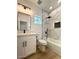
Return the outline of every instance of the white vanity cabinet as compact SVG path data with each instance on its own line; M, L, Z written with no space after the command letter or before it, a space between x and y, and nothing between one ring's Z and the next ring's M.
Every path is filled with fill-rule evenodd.
M26 35L21 35L23 36L18 36L17 39L17 58L19 59L29 56L31 54L35 53L36 51L36 36L34 35L28 35L30 36Z

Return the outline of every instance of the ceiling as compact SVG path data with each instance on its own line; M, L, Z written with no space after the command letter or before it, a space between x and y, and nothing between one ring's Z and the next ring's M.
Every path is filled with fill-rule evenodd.
M59 6L60 6L61 3L58 3L58 0L41 0L42 2L40 5L36 2L39 0L27 0L31 2L32 2L40 8L47 12L48 13L52 12L53 10ZM52 7L52 9L50 9L48 8ZM23 1L24 0L22 0L22 1Z

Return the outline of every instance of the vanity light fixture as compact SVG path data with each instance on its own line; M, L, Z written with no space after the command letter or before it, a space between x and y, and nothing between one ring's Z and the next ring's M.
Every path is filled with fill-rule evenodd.
M26 9L25 5L24 8L25 9Z
M29 15L32 15L32 11L31 8L30 8L19 3L18 4L18 11L21 12L25 13Z

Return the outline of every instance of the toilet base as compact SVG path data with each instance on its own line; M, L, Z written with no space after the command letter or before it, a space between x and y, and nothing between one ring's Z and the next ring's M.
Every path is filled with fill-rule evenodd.
M41 52L45 52L46 50L46 46L44 45L39 45L39 47L38 47Z

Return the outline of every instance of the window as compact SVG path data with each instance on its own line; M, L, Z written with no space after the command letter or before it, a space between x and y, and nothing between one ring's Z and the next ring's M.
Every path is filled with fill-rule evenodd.
M35 16L34 19L34 23L37 24L42 24L42 20L40 16Z

